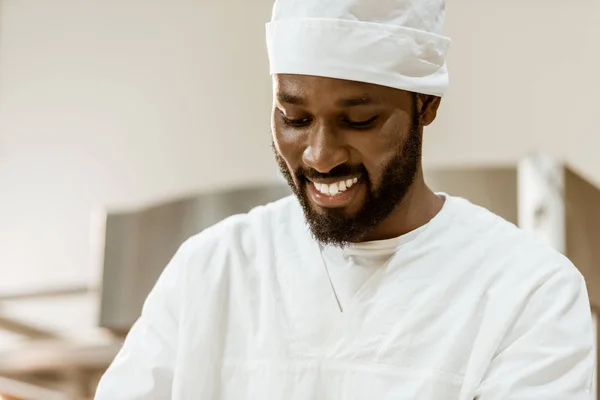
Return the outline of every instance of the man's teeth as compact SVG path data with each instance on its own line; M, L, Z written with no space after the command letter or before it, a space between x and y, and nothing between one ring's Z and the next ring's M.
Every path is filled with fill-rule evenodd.
M345 191L351 187L358 182L358 178L352 178L354 179L349 179L330 184L326 184L314 183L316 189L323 194L332 196Z

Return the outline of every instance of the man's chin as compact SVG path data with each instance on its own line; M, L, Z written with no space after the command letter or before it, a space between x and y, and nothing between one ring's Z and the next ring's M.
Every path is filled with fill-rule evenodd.
M360 229L357 219L365 200L358 198L353 202L344 207L325 207L312 199L310 194L303 191L297 191L296 196L303 209L306 221L315 240L323 244L343 247L349 243L359 241L364 233L363 229Z
M348 235L348 231L344 231L340 229L332 229L332 227L316 226L309 223L311 235L318 242L323 245L339 247L344 247L351 243L356 243L362 240L362 236L354 236Z
M321 205L314 202L309 199L304 199L309 206L310 210L313 215L318 216L324 219L348 223L352 223L352 221L356 216L360 210L354 210L355 207L352 205L341 207L326 207Z
M356 230L356 222L353 214L347 214L347 211L342 209L324 209L317 206L318 210L313 209L311 205L311 210L305 214L306 219L313 237L318 241L324 244L335 245L340 246L352 242L359 241L361 237L353 230Z

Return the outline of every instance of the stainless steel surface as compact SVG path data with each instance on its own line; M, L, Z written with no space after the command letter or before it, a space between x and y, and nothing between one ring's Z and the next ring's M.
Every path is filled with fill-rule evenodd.
M565 175L566 231L566 254L579 269L585 277L592 306L600 309L600 188L596 187L579 174L567 168Z
M122 341L115 338L106 337L83 340L68 339L60 340L40 340L24 343L10 350L0 352L0 375L28 375L42 373L79 370L104 370L113 359L122 345Z
M479 168L473 167L435 169L425 170L425 176L426 180L432 189L465 198L474 203L492 210L497 214L511 222L517 225L518 219L517 188L517 167L483 167Z
M0 393L15 398L38 400L71 400L72 398L68 395L64 393L17 380L3 377L0 377Z
M96 291L98 289L90 286L78 285L80 286L71 286L48 288L31 289L26 291L10 292L0 293L0 302L6 301L27 300L42 298L47 298L71 296L85 294Z
M0 330L7 331L16 334L24 336L30 339L54 339L60 337L54 332L37 327L31 326L31 325L19 320L5 316L0 315Z

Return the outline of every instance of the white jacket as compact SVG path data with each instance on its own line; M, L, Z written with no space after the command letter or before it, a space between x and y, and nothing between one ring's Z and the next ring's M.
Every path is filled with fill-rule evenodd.
M296 200L290 197L243 215L231 217L186 242L167 267L146 301L141 317L130 332L122 349L100 383L95 400L217 400L401 399L422 400L589 399L595 356L589 301L582 275L565 257L486 210L458 198L448 197L442 211L430 222L426 230L402 248L361 287L349 306L341 313L327 277L318 245L311 238Z

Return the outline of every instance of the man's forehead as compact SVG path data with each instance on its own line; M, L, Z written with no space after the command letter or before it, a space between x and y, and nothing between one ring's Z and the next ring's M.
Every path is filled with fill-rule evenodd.
M398 95L399 90L368 83L324 77L304 75L280 74L273 75L274 91L278 101L291 104L299 104L316 97L322 98L324 96L344 107L348 107L381 103Z
M276 74L272 76L276 89L285 90L307 91L311 89L328 88L335 87L344 90L361 90L365 91L370 90L374 90L380 86L367 83L341 79L310 75L288 74Z

